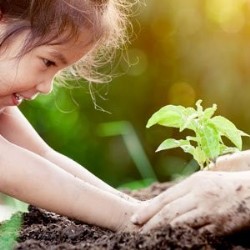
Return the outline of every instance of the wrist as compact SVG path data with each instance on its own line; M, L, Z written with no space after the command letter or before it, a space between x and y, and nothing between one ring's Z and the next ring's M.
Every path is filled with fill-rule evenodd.
M116 219L115 227L113 229L114 231L123 232L128 232L135 231L135 232L139 230L139 226L132 223L131 218L140 207L141 202L137 201L135 202L130 202L119 211L118 219Z

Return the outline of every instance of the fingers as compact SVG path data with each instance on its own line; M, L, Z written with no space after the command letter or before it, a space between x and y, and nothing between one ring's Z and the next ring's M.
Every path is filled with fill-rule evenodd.
M163 207L174 200L178 199L183 196L188 192L188 188L183 188L184 183L185 185L185 180L183 183L176 184L176 185L168 189L159 195L148 202L146 206L144 204L131 218L131 222L138 225L141 225L145 223L161 210Z
M213 224L209 224L204 226L200 228L198 229L200 230L198 230L200 234L206 233L208 232L214 234L219 235L218 232L218 231L222 231L217 229L219 228Z
M235 231L233 227L229 227L226 223L226 225L222 224L217 224L219 223L214 221L214 223L211 222L211 224L205 225L199 228L198 230L201 234L209 232L210 233L219 236L224 236L229 234Z
M172 227L180 226L184 226L184 225L194 229L197 229L199 233L203 234L208 232L213 234L220 235L225 235L232 232L233 227L230 227L226 221L224 220L224 216L222 216L222 217L217 214L211 214L210 211L207 215L205 210L197 209L189 212L179 217L174 219L170 224Z
M145 223L153 216L160 211L161 207L161 204L157 202L150 204L152 205L147 205L140 208L130 219L133 224L137 225L141 225Z
M168 204L163 208L156 214L142 227L141 231L142 233L147 232L152 229L160 227L164 225L171 224L171 222L180 217L188 213L188 214L194 212L196 209L196 203L192 195L187 195L183 197Z
M245 171L250 170L249 164L249 156L250 152L248 149L247 151L243 151L232 154L225 155L218 157L215 164L208 167L209 170L218 171Z
M145 206L140 209L136 214L138 222L142 224L145 223L141 230L142 233L148 232L149 230L169 224L172 226L187 226L198 230L202 232L208 231L212 233L221 234L227 234L232 232L247 225L249 226L250 202L245 199L245 200L241 197L249 197L249 190L242 188L242 175L235 175L236 179L232 178L230 174L222 172L216 173L211 171L195 174L184 181L171 188L152 200ZM240 190L244 190L243 195L239 195ZM231 195L237 193L238 195Z
M205 211L200 209L194 209L187 212L188 213L183 213L183 214L173 219L170 223L171 226L176 226L185 225L190 227L194 229L198 229L203 228L211 224L214 220L213 216L211 215L206 215Z

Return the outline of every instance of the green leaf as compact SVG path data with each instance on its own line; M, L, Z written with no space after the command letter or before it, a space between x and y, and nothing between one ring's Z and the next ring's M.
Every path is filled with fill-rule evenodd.
M19 235L23 219L22 218L22 213L19 212L19 213L14 214L10 219L1 223L0 228L0 249L5 250L3 249L7 250L14 249L16 244L16 241Z
M193 152L193 157L197 162L201 168L203 168L205 163L206 163L207 159L206 155L203 150L199 147L196 147Z
M201 106L202 100L198 100L196 103L196 109L191 107L187 108L180 106L168 105L162 108L154 114L152 115L147 124L147 128L155 124L159 124L165 126L179 128L180 133L181 132L186 129L190 129L194 131L195 136L187 136L185 140L166 139L158 148L157 151L179 147L183 149L185 153L191 153L202 169L207 164L208 164L220 155L235 152L242 149L242 136L249 136L249 135L240 130L238 130L234 124L227 119L221 116L212 117L217 109L217 105L214 103L212 107L205 109ZM223 141L223 137L227 137L236 147L227 147ZM192 144L195 144L195 148Z
M157 149L156 152L163 150L165 150L179 147L180 145L180 144L179 140L174 139L170 138L171 139L167 139L162 142Z
M205 154L208 159L213 159L217 157L220 153L220 136L218 131L217 131L215 126L211 123L207 122L206 124L202 125L200 129L197 134L199 139L199 142L198 142L201 148L201 150L203 150Z
M208 120L209 119L212 117L217 109L217 105L215 104L213 104L213 106L204 110L204 118Z
M145 126L148 128L152 126L153 125L157 124L169 127L178 127L182 126L183 122L183 113L185 109L183 106L180 106L168 105L155 112L148 121L147 125Z
M183 120L184 118L183 125L183 126L180 127L180 132L187 128L190 129L194 130L194 131L196 130L195 121L195 120L198 116L198 114L196 110L192 108L186 108L186 109L184 112Z
M194 141L197 142L197 137L192 136L188 136L187 135L186 140L190 141Z
M250 135L240 130L237 131L239 132L241 136L245 136L250 137Z
M156 151L157 152L162 150L166 150L176 148L185 146L189 146L190 144L191 143L187 140L178 140L170 138L165 140L159 145L159 146Z
M235 125L232 122L225 118L221 116L216 116L212 118L211 117L211 121L215 126L217 130L218 130L220 134L226 137L240 150L242 149L242 140L241 136L243 135L242 133L246 134L245 133L237 129Z
M197 112L200 113L204 112L203 111L203 107L201 105L202 101L200 98L195 104L197 108Z
M185 153L189 153L193 155L193 154L195 147L190 144L191 143L185 143L187 144L184 143L181 145L180 146L183 150Z
M236 147L229 147L225 145L220 145L220 155L222 155L234 153L239 151L240 150Z

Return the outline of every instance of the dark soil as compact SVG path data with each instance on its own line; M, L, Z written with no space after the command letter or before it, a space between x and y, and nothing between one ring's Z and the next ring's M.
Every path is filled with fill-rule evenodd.
M153 231L148 234L128 233L115 233L108 230L76 221L30 206L28 213L22 215L23 220L20 233L15 246L15 250L34 250L38 249L55 250L75 250L82 249L86 250L113 249L146 249L144 250L153 249L204 249L208 250L213 249L219 249L223 250L230 249L250 249L250 231L245 231L229 236L223 238L208 234L201 235L195 230L188 228L173 228L166 226ZM131 194L136 197L142 199L151 198L167 188L170 184L167 183L163 184L156 184L146 189L131 192ZM1 250L7 249L0 245Z

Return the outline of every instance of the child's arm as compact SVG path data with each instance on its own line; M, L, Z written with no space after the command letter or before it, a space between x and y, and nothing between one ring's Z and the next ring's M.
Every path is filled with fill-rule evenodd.
M9 195L36 206L89 223L105 227L114 230L126 230L137 229L129 221L130 217L137 207L136 203L128 201L110 193L95 187L87 183L58 167L54 164L38 155L28 150L15 145L4 138L0 135L0 150L1 154L0 161L0 190Z
M45 155L45 158L59 166L63 169L77 177L101 189L116 195L127 200L139 203L141 201L139 201L128 195L119 191L116 189L110 186L103 181L98 178L86 169L78 164L78 163L63 155L53 150L49 150Z
M101 189L112 193L131 201L137 201L129 196L113 188L95 176L77 163L67 157L60 154L55 151L48 146L41 138L22 114L16 107L12 107L6 109L3 114L0 115L0 134L5 138L11 142L22 147L27 149L39 155L60 167L68 172L81 179Z

